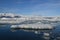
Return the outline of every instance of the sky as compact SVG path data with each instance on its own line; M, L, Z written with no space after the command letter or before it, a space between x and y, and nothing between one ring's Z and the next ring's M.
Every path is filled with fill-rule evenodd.
M0 13L13 13L25 15L34 15L47 16L60 16L60 0L0 0Z

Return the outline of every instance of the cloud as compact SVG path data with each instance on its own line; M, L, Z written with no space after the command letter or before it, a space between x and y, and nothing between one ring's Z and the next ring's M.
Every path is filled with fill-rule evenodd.
M20 4L25 3L23 2L19 2L19 1L15 3Z
M0 11L0 13L19 13L17 12L21 10L17 8L1 8Z
M32 6L31 9L34 10L44 10L49 9L50 10L51 9L55 9L59 7L60 7L60 3L44 3L42 4L37 4Z
M54 15L59 15L59 13L60 12L56 11L60 9L60 2L56 1L58 2L49 2L37 4L32 6L31 9L33 12L30 13L32 14L41 15L39 14L44 15L51 15L49 16Z
M58 0L29 0L31 1L18 0L19 1L16 0L15 4L16 3L19 5L13 5L15 6L10 8L6 7L8 8L3 8L4 10L2 11L7 12L11 12L15 13L16 11L16 13L20 12L24 14L29 14L34 15L32 14L41 15L39 14L44 15L51 15L51 12L53 16L54 14L57 15L55 14L59 15L57 14L60 9L60 1ZM21 5L20 6L20 4L21 4ZM11 5L10 4L10 6L11 6ZM18 6L19 6L19 7L18 8ZM58 10L58 11L57 12L57 10Z

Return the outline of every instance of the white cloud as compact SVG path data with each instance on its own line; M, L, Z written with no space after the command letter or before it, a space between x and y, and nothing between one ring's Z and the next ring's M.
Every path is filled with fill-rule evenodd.
M34 15L57 15L55 14L59 15L60 14L56 11L59 7L60 9L60 3L44 3L42 4L38 4L31 7L32 11L33 11L32 14L32 15L36 14Z

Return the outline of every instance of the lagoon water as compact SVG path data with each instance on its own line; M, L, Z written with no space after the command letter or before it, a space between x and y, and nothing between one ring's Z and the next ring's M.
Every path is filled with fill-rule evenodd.
M0 25L0 40L46 40L44 39L43 38L42 32L41 34L36 34L32 32L27 32L22 30L18 30L14 32L11 31L10 26L11 25ZM58 25L58 28L57 26L55 30L52 30L52 32L53 32L51 36L53 37L49 40L54 40L54 39L58 40L59 39L55 39L60 36L60 27Z

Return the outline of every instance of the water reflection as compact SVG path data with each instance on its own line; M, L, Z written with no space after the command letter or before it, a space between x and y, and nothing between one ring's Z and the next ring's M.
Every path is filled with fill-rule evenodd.
M34 30L22 29L11 29L13 33L14 32L15 32L19 30L22 30L26 32L32 32L36 34L37 36L38 39L39 37L43 39L45 40L49 40L50 38L50 34L52 30ZM39 35L40 35L41 36L39 36Z
M59 35L60 31L60 27L58 27L52 31L52 33L49 38L48 36L49 34L44 34L47 35L45 38L43 31L37 31L39 32L32 30L22 30L24 29L14 30L10 29L10 25L0 25L0 40L46 40L46 38L50 39L51 40L56 40L54 39L59 40L60 40L60 33ZM34 34L36 33L38 33L39 34ZM46 31L45 29L44 33ZM35 32L35 33L34 33L34 32Z

